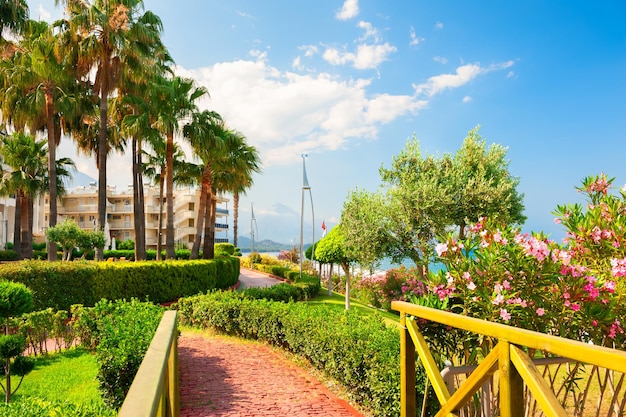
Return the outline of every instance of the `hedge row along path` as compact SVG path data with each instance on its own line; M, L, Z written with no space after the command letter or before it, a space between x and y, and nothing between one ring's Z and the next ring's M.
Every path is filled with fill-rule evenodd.
M181 417L299 416L362 417L352 406L332 393L319 381L292 362L266 345L220 336L208 336L184 332L179 339L179 363L181 378ZM261 286L265 284L262 274L242 269L240 280L248 286L254 286L255 279Z

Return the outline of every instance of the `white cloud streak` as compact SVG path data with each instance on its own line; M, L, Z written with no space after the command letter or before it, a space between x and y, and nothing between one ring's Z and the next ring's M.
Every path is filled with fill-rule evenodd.
M421 96L431 97L447 89L457 88L468 83L480 75L498 70L502 70L510 67L514 64L512 60L507 62L491 65L487 67L481 67L479 63L463 65L457 68L455 74L443 74L431 77L424 83L414 85L416 95Z
M353 18L357 16L359 12L358 0L345 0L345 1L341 9L335 15L337 19L342 20L348 20Z

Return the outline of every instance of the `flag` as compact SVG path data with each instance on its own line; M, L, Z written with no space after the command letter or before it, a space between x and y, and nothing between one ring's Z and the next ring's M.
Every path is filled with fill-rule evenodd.
M322 229L322 238L326 236L326 232L327 232L326 226L324 221L323 219L321 227Z

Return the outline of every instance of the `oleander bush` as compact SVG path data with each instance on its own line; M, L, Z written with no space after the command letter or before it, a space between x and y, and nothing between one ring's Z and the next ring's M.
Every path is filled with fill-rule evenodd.
M177 306L182 324L204 328L212 328L224 333L264 341L292 352L305 358L312 364L343 384L355 401L371 410L374 416L398 416L400 407L400 370L399 361L400 350L399 330L386 326L379 317L364 316L352 311L342 311L321 307L313 308L305 303L279 303L266 300L254 300L247 298L245 294L228 292L218 292L180 299ZM424 395L425 376L418 371L416 395L418 399Z

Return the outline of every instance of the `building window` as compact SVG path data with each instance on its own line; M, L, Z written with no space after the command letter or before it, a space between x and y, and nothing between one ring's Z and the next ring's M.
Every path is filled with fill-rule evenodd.
M195 227L194 224L194 219L192 218L193 219L188 219L188 227Z
M189 203L189 209L190 211L194 211L195 209L195 205L192 201L192 203Z

